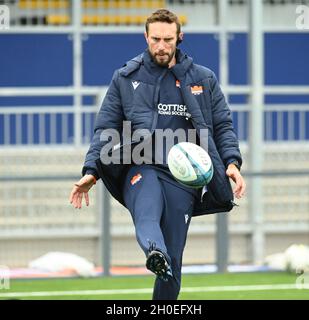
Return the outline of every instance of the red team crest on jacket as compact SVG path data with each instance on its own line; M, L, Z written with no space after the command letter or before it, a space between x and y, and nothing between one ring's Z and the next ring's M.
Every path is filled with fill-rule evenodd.
M132 187L134 185L142 179L142 176L139 172L138 174L132 177L130 182L131 182Z

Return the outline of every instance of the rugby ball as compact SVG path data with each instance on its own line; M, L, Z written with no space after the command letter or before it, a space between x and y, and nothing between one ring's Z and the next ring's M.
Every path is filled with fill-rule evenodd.
M200 188L206 185L211 181L213 174L213 167L211 159L206 151L201 147L195 144L188 142L180 142L172 147L169 152L167 161L169 169L172 174L176 180L185 185L194 188Z

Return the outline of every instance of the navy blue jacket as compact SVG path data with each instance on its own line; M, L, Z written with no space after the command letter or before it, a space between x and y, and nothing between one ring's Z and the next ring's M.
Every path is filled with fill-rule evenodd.
M210 69L193 63L193 59L177 49L177 64L172 68L176 77L180 82L180 89L185 103L191 116L191 120L198 133L202 129L208 129L208 152L212 160L214 168L214 175L201 201L196 201L193 215L197 215L228 211L234 207L233 194L229 180L225 172L229 163L237 159L240 166L242 161L237 138L233 128L231 114L215 75ZM124 205L122 193L123 181L128 165L120 164L113 164L105 165L100 160L100 153L102 148L107 142L100 141L100 135L104 129L113 129L122 134L122 122L126 120L132 122L132 132L137 129L148 129L151 133L155 131L158 115L156 108L159 100L160 83L165 74L163 67L161 76L154 76L151 65L145 57L149 57L147 49L144 53L127 62L125 66L115 71L101 108L96 118L95 131L83 168L83 174L92 174L102 179L109 191L120 203ZM203 92L197 95L192 93L194 85ZM138 90L134 90L132 82L139 82ZM126 142L122 140L119 149L124 149Z

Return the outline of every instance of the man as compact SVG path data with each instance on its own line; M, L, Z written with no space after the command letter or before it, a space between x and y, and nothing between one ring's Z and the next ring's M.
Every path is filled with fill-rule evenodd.
M154 287L153 299L177 299L181 284L181 276L182 256L188 229L192 215L197 215L228 211L233 208L233 193L229 181L230 177L235 183L234 195L238 198L242 197L245 191L245 183L239 171L242 162L237 139L233 130L231 115L214 73L207 68L194 64L193 60L176 47L184 38L177 16L165 9L159 9L147 19L145 37L148 47L146 51L130 61L122 68L115 72L102 106L97 116L94 136L83 167L83 177L75 185L71 193L70 200L75 208L81 208L83 197L89 206L88 190L95 184L97 179L101 178L112 195L130 211L135 227L137 240L146 256L146 267L157 275ZM189 130L196 129L197 144L206 144L214 166L214 175L210 183L202 190L191 189L178 183L171 175L168 169L165 152L158 152L157 146L166 151L167 147L166 142L158 140L157 130L170 128L174 132L179 129L183 130L188 138ZM125 152L122 153L121 163L108 163L104 160L116 150L121 151L129 150L131 156L135 152L127 146L136 146L140 141L131 142L128 138L123 123L129 120L133 130L147 130L151 134L143 140L144 145L151 145L151 162L139 164L124 162ZM105 136L112 132L120 133L121 141L112 142ZM203 141L202 130L207 130L207 141ZM157 155L160 159L158 164L156 160Z

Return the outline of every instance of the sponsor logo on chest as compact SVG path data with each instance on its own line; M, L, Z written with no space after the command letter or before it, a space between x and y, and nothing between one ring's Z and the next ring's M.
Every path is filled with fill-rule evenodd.
M167 104L159 103L158 106L158 113L162 115L179 116L183 116L187 118L191 118L191 114L187 112L187 108L186 105L178 104Z
M139 85L140 85L140 82L136 81L132 81L132 85L134 90L136 90Z

